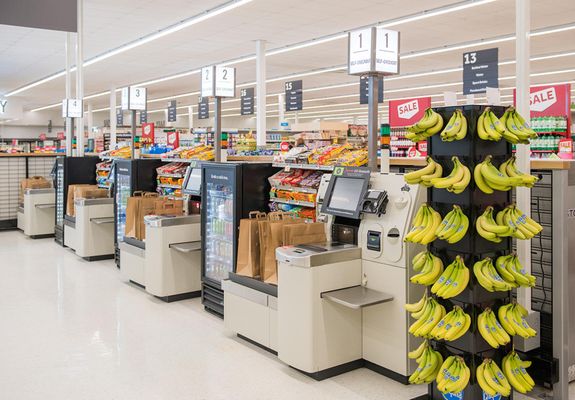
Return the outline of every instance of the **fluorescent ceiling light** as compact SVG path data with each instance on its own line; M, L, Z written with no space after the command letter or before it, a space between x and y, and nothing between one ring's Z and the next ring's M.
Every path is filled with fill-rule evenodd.
M114 49L92 58L84 62L82 66L87 67L94 64L127 51L180 31L187 28L252 2L254 0L233 0L222 5L182 21L178 23ZM62 71L10 92L5 95L7 97L14 95L47 82L51 81L60 77L65 76L66 72Z

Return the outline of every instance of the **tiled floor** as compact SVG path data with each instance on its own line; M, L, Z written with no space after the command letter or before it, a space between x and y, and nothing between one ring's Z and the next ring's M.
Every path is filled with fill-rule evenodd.
M66 400L197 399L218 400L299 399L358 400L362 399L395 400L409 399L426 391L424 387L407 387L365 369L358 370L321 382L316 382L283 365L272 355L223 332L223 321L204 312L198 299L166 304L121 281L118 271L112 261L87 263L48 239L31 241L18 232L0 232L0 400L62 399ZM570 397L575 399L574 386Z

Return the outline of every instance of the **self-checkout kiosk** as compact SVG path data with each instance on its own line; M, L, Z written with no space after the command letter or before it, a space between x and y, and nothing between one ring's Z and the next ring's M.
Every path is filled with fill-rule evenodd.
M408 316L404 309L404 303L416 301L423 294L423 289L409 285L410 261L415 252L421 250L403 241L414 213L424 200L425 192L417 185L405 185L403 175L374 173L358 168L336 168L324 193L321 213L330 216L331 242L323 244L280 247L276 251L278 266L278 358L287 364L316 379L322 379L364 366L404 383L416 367L406 354L418 344L418 339L408 336Z
M42 188L40 189L25 189L23 196L23 202L20 206L17 214L18 228L22 230L24 234L34 239L52 237L54 236L54 226L55 192L54 188Z
M120 268L123 278L142 287L150 294L168 302L201 296L201 218L199 212L199 200L201 196L201 168L199 164L191 163L187 171L182 188L182 192L187 216L150 216L145 218L146 240L140 241L126 237L124 242L120 243Z

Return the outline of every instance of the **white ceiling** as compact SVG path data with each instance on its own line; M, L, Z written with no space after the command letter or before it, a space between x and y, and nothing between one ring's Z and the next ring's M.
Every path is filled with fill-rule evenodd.
M254 0L238 8L85 68L85 95L162 77L254 54L256 39L266 39L269 49L274 49L455 3L458 0L364 0L344 1L322 0ZM85 0L85 57L89 59L183 20L223 4L226 0L136 0ZM491 3L392 27L401 32L401 53L405 55L415 52L512 34L515 29L515 0L498 0ZM0 25L0 95L60 71L64 68L64 49L65 33L4 26ZM267 73L270 78L346 64L347 39L340 39L326 43L267 57ZM424 89L418 87L461 82L461 71L416 78L390 80L385 84L386 98L428 95L461 90L461 85ZM575 22L575 2L571 0L532 0L532 30ZM401 61L401 76L461 66L463 48L454 51L407 59ZM575 29L563 32L531 38L531 56L575 52ZM64 78L60 77L17 95L24 99L28 110L56 103L64 96ZM199 75L193 75L148 86L148 99L160 98L198 91ZM304 107L358 102L357 96L310 102L314 98L357 95L357 84L351 87L304 92ZM349 77L345 70L303 77L304 89L359 82L357 77ZM532 73L575 69L575 56L531 62ZM499 47L499 61L515 60L515 41L473 46L468 49ZM238 83L255 81L255 61L236 63ZM533 83L575 81L575 72L531 78ZM95 109L108 107L108 95L89 100ZM515 65L500 66L500 77L514 76ZM268 93L280 93L283 89L283 80L268 84ZM196 95L178 98L178 105L196 104ZM500 80L501 87L514 87L514 79ZM148 109L164 108L167 102L149 103ZM239 107L237 101L225 105L224 109ZM337 109L356 108L361 106L345 105ZM268 98L268 102L275 103L276 98Z

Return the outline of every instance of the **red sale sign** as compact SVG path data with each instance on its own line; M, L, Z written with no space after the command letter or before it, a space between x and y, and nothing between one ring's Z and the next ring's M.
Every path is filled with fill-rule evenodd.
M570 84L562 84L564 85L544 86L535 86L530 88L530 103L531 117L546 116L566 116L570 115L570 93L571 89ZM516 90L514 90L514 104L516 104L515 98L516 96Z
M399 100L389 100L389 122L391 127L401 127L413 125L423 117L425 110L431 106L431 97L421 97L423 98L418 98Z
M167 133L167 144L175 149L179 147L179 131L172 131Z
M142 123L142 129L141 144L144 145L152 145L154 142L154 127L155 129L154 123Z
M41 133L39 137L40 140L42 141L46 140L46 136L47 137L45 133Z

